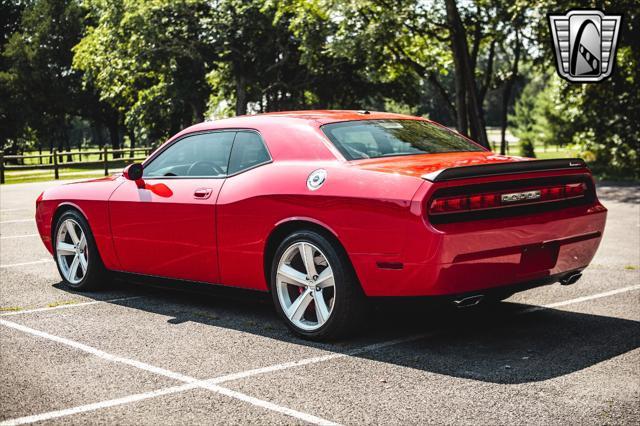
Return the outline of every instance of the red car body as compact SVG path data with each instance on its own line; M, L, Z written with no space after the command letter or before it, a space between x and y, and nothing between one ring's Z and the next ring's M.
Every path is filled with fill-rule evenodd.
M197 124L172 137L166 144L191 133L223 129L252 129L260 134L270 152L271 162L227 178L180 179L158 178L135 182L118 175L85 182L67 184L47 190L37 200L36 222L43 242L52 254L52 227L58 213L72 206L86 216L105 267L110 270L268 291L269 263L276 241L284 230L302 226L321 228L333 235L345 249L366 296L429 296L466 294L509 286L517 290L526 288L527 283L557 281L588 266L597 249L605 226L606 210L597 199L591 174L583 162L546 163L522 158L496 155L488 151L417 155L348 161L321 131L323 124L355 120L384 119L425 120L396 114L343 111L310 111L247 116ZM562 200L540 206L526 203L515 206L453 215L431 215L429 210L434 198L458 194L505 193L568 183L579 182L586 190L578 202ZM311 172L326 169L327 180L317 191L310 191L306 183ZM208 198L194 198L194 192L203 188L211 194ZM450 178L438 179L441 174L451 174Z

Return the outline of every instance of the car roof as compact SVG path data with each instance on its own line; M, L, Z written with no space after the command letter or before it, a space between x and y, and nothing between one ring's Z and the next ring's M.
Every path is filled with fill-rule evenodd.
M299 111L290 111L274 112L251 115L245 115L217 120L207 121L194 125L180 133L228 128L251 128L260 126L260 124L284 124L293 120L303 120L316 127L325 124L334 122L360 120L385 119L415 119L424 120L423 118L407 115L383 112L367 111L345 110L303 110Z
M260 132L266 141L273 158L280 160L299 160L318 159L331 160L340 159L344 160L342 155L326 137L322 136L319 127L329 123L360 120L393 119L420 120L429 121L423 118L394 113L344 110L305 110L301 111L288 111L239 116L235 117L204 122L188 127L172 137L167 143L192 133L222 130L251 129Z
M370 119L416 119L417 117L407 115L384 112L361 110L304 110L300 111L287 111L266 113L261 115L272 117L278 117L297 118L316 121L322 124L333 122Z

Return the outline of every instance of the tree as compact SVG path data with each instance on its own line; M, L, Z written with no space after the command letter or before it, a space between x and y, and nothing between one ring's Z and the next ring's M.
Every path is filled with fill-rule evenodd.
M80 89L79 75L71 69L72 47L80 40L82 31L82 11L79 4L72 0L38 0L25 6L17 25L8 25L13 32L8 38L3 37L2 65L3 70L0 76L0 86L6 97L7 103L1 118L10 123L3 136L3 146L11 139L23 137L31 129L40 145L62 148L67 144L70 121L77 108L76 100ZM17 17L19 5L12 10L13 20Z
M461 19L456 0L445 0L447 20L449 27L449 34L454 60L456 80L456 99L458 128L466 135L468 126L470 136L484 146L489 147L482 110L482 106L479 100L478 87L476 83L475 72L470 56L466 30Z
M640 11L635 0L601 1L599 6L608 13L617 13L623 15L619 36L617 57L611 77L597 84L579 84L567 82L563 80L553 84L549 83L560 79L556 76L545 82L552 92L550 106L543 115L549 126L550 139L559 144L571 143L582 147L585 153L585 157L593 161L591 166L600 176L635 178L640 178L640 80L638 73L640 62L640 39L636 36L640 25ZM547 23L539 23L532 25L532 39L538 44L538 56L533 59L539 69L551 68L554 60ZM567 10L574 6L573 2L567 1L554 5L555 10ZM549 5L543 2L539 8L548 10Z
M4 54L0 54L0 100L0 139L1 149L14 153L16 152L17 146L15 143L17 138L21 133L24 127L26 118L23 111L19 109L19 98L14 89L14 79L15 73L10 71L11 66L11 62ZM4 52L5 48L11 37L19 28L20 18L24 8L24 4L8 0L0 0L0 26L1 30L0 43L0 53Z
M269 111L295 108L301 104L308 79L307 71L300 63L300 52L298 42L288 29L288 21L285 16L276 19L277 8L269 2L256 0L250 1L230 0L219 3L212 13L211 26L207 29L212 38L215 55L215 62L209 80L215 95L211 102L221 99L235 99L235 115L246 114L249 102L259 111Z
M457 129L487 146L483 107L486 94L492 84L495 70L494 61L498 45L510 35L517 19L522 20L524 5L515 6L505 1L477 1L471 4L465 3L463 7L453 0L431 1L402 0L393 2L386 0L364 0L353 3L338 1L318 0L313 2L294 2L302 21L309 13L309 9L326 11L338 28L329 45L329 50L345 57L365 52L365 66L370 79L397 83L408 93L421 87L431 87L430 92L438 96L438 106L447 110L445 115L455 116ZM505 22L501 22L496 16L501 16Z
M206 79L210 61L213 55L211 35L207 30L212 12L210 2L202 0L190 0L175 2L169 0L147 1L125 0L88 0L87 4L89 11L88 19L92 21L85 36L74 49L74 68L83 71L85 83L95 87L103 101L109 104L117 113L114 125L120 134L126 131L132 140L138 138L154 143L163 139L195 121L202 120L209 91Z

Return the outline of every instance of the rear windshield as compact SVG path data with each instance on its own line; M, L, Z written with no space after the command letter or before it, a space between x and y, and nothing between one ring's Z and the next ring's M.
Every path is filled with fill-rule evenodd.
M450 130L421 120L362 120L327 124L322 127L323 132L348 160L431 153L483 151L481 147L473 143Z

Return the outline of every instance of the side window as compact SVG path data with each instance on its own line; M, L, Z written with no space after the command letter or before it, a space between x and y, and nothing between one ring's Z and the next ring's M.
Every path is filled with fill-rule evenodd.
M229 163L229 167L228 174L233 174L241 171L269 161L270 157L268 152L264 145L260 136L253 132L243 132L238 132L234 142Z
M227 175L227 168L234 139L235 132L213 132L189 136L182 139L169 147L145 167L143 177L183 176L202 177L221 177Z

